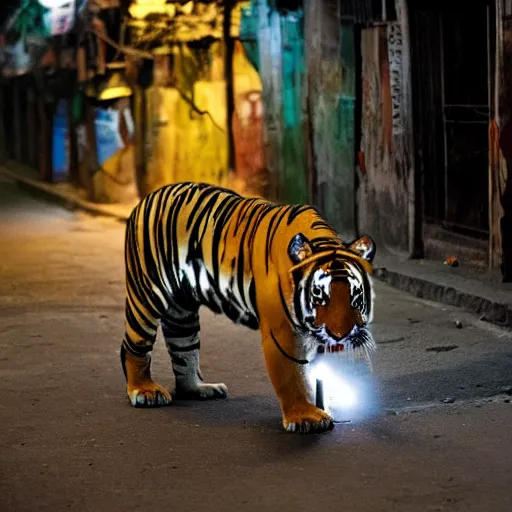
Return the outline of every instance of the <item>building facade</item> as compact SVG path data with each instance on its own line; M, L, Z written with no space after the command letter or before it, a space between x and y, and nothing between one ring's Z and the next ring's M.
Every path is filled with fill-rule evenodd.
M313 203L347 240L368 232L382 249L411 257L441 260L454 255L466 264L501 270L505 281L512 281L512 26L512 0L254 0L239 2L84 0L77 3L78 22L55 28L50 47L44 48L37 37L24 42L3 39L1 147L7 156L37 167L43 180L66 179L85 190L92 201L121 201L131 194L142 195L163 184L186 179L209 181L284 202ZM125 98L103 101L105 90L119 89L130 90ZM100 130L104 141L118 140L118 146L98 144ZM54 157L57 147L66 152L65 160ZM29 69L22 73L11 73L16 66Z

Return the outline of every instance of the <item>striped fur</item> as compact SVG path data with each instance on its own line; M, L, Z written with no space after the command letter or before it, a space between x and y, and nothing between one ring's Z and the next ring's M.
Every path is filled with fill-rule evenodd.
M313 207L302 205L276 205L262 199L248 199L228 190L200 183L182 183L163 187L145 197L133 211L127 223L125 250L126 276L126 330L121 349L121 357L127 382L127 391L133 406L163 406L172 400L168 391L152 381L150 372L151 352L160 323L176 379L176 395L201 398L226 397L228 388L222 383L204 383L199 366L199 307L204 306L252 329L260 329L267 370L281 403L284 427L290 430L307 431L332 429L332 421L325 412L313 406L306 376L309 361L314 358L320 347L334 347L367 351L374 345L366 325L371 321L372 292L368 271L374 252L373 242L366 236L347 247ZM339 251L343 256L332 256L329 251Z

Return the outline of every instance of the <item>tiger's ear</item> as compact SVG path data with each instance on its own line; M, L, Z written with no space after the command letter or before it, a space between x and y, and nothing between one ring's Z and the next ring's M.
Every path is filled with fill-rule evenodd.
M363 236L351 243L349 248L353 251L359 253L362 258L370 262L372 262L375 256L376 250L376 245L372 239L368 236Z
M301 233L297 233L291 240L288 247L288 253L290 257L294 264L300 263L313 254L313 251L310 244L308 239Z

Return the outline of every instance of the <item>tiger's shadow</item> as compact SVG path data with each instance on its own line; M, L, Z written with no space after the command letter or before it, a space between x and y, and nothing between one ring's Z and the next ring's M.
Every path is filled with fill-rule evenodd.
M341 443L345 442L345 435L348 429L353 430L355 425L368 431L379 430L373 435L380 435L383 428L387 431L387 435L396 438L402 435L381 425L377 427L368 419L353 423L336 423L334 431L308 435L294 434L285 431L282 426L280 409L276 399L268 395L247 395L230 397L226 400L210 400L206 401L178 400L174 401L168 409L169 414L179 415L181 420L191 424L197 424L215 429L237 430L244 432L243 436L258 446L255 463L264 463L268 457L267 462L290 457L295 457L299 454L321 452L334 448Z

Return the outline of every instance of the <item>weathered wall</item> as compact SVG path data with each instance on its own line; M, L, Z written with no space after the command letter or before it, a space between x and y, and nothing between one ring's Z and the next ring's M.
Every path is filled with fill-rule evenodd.
M356 237L355 190L355 155L356 55L354 26L349 22L383 14L342 8L344 0L304 0L302 8L279 13L265 0L253 0L251 7L257 11L259 26L257 34L259 71L262 82L266 162L271 174L273 196L287 202L313 202L346 240ZM421 237L414 206L415 188L411 130L411 102L407 16L404 0L397 0L398 21L362 30L362 134L361 149L366 159L361 186L357 197L358 231L368 233L382 244L414 254Z
M237 40L235 44L233 65L234 75L234 87L235 99L234 104L233 127L236 175L238 183L237 191L246 195L265 195L267 176L264 156L263 139L263 111L261 95L261 81L257 71L246 53L246 48Z
M500 149L500 127L507 114L500 105L500 96L503 86L504 46L504 35L505 37L503 18L505 5L500 0L496 2L495 20L496 24L496 31L494 44L495 50L495 61L491 64L494 71L491 84L491 117L489 125L489 268L499 268L501 263L502 247L502 238L500 222L504 212L501 202L501 197L505 186L507 171L507 166Z
M281 110L282 78L281 41L280 20L277 12L268 12L267 0L254 0L254 7L257 11L259 25L258 30L259 71L262 83L262 94L264 113L264 141L265 157L269 173L270 186L269 195L274 199L280 196L280 177L282 166L281 146L282 142Z
M259 27L258 33L259 71L262 83L262 94L264 110L264 134L266 163L269 171L270 187L269 191L272 198L291 203L307 203L307 174L305 150L305 118L302 106L304 83L304 49L301 12L291 12L282 16L274 10L269 10L267 0L254 0L253 4L258 13Z
M252 7L257 10L259 23L258 38L258 60L263 92L266 162L271 174L274 197L284 202L313 203L340 232L345 239L352 239L355 235L354 194L355 159L354 142L355 62L352 26L340 26L340 0L305 0L302 8L278 12L265 0L253 0Z
M222 70L218 71L215 64L223 59L218 48L212 48L211 55L213 63L210 69L203 69L198 66L197 57L185 45L181 49L175 48L172 59L168 56L155 66L153 85L146 92L146 130L147 188L149 192L166 184L182 181L203 181L211 183L219 183L227 174L227 143L225 121L226 117L225 94L225 84L222 78ZM203 115L197 111L209 112ZM177 87L170 87L174 82Z
M307 96L304 103L308 114L310 165L314 177L312 181L313 191L312 198L313 202L338 231L344 239L349 240L355 238L354 190L355 182L354 132L355 79L355 61L352 25L341 25L340 20L340 0L306 0L305 5L305 34L307 62Z
M235 134L234 148L238 174L234 182L228 174L228 164L226 118L226 85L223 75L223 46L219 43L210 47L205 64L185 46L180 50L176 48L172 62L168 56L155 66L154 83L146 92L146 110L145 131L147 167L146 180L147 191L154 190L166 184L184 181L198 181L235 188L241 193L252 192L248 187L249 175L260 172L264 166L262 150L261 122L256 126L248 126L248 114L254 120L258 121L259 112L246 112L246 108L253 109L247 95L260 95L261 85L258 74L249 62L241 45L236 45L233 63L233 72L235 107L233 123ZM252 144L246 143L250 136Z
M415 190L411 131L412 113L410 107L411 96L410 85L408 32L406 16L403 12L398 15L399 21L363 29L361 36L362 70L362 120L361 149L362 153L361 186L358 192L358 219L359 231L367 233L383 246L393 249L402 250L413 256L422 234L415 232L415 221L414 200ZM401 2L397 0L397 11Z
M494 168L491 167L491 184L490 191L492 195L491 208L491 222L494 228L490 246L490 250L496 253L498 248L501 248L500 259L497 254L493 255L495 265L501 260L504 281L512 283L512 0L498 0L497 19L498 25L497 36L497 81L496 86L497 108L496 119L499 132L499 148L502 152L494 160ZM499 222L499 235L497 227Z
M307 185L307 169L305 135L305 119L303 107L303 99L305 95L305 69L303 23L303 17L299 14L289 14L280 18L282 53L282 148L281 199L286 202L297 203L306 203L308 198Z

